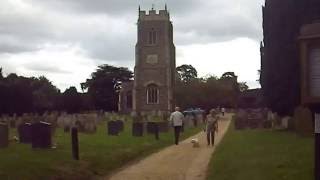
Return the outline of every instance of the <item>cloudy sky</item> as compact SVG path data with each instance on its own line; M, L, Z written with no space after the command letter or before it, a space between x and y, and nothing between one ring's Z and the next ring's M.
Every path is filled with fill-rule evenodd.
M97 67L102 64L108 64L129 67L132 71L134 64L134 58L136 38L136 23L138 15L137 9L140 3L142 10L149 10L154 3L156 9L163 9L166 2L168 6L174 27L174 41L177 53L177 65L186 64L192 64L198 71L199 76L214 75L218 76L227 71L234 71L239 77L239 81L245 81L251 88L260 87L257 82L260 66L259 43L262 38L262 26L261 7L264 0L0 0L0 65L3 69L5 75L12 73L27 76L36 76L44 75L63 91L70 86L75 86L80 90L79 83L84 82Z

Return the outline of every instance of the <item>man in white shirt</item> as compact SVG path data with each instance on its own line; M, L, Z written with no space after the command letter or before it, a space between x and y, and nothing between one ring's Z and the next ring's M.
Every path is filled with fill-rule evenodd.
M180 109L181 108L177 107L175 108L175 112L171 113L170 120L170 121L172 124L174 128L175 139L175 143L177 146L179 142L179 138L182 126L183 126L184 116L180 111Z
M223 108L225 107L221 108L222 116L224 116L225 112L225 108Z

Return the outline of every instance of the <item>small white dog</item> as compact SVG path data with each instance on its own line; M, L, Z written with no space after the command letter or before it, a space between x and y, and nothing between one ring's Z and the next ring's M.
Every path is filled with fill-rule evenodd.
M192 139L191 138L191 143L192 143L194 148L196 148L200 147L199 140L196 138Z

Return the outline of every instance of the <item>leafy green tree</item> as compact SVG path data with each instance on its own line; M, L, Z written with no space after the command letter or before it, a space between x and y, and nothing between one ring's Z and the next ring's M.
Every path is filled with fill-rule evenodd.
M33 111L33 99L31 83L32 80L28 78L21 76L17 76L16 74L12 73L11 72L4 80L3 99L0 100L4 103L5 108L3 113L12 114L16 113L20 114Z
M240 82L239 84L239 88L240 92L243 92L249 89L249 88L246 83L247 82Z
M55 87L45 76L41 76L38 78L32 78L32 84L31 84L33 91L33 97L34 103L33 103L35 111L42 113L46 111L51 111L60 108L57 105L60 94L60 90Z
M182 65L176 68L177 74L178 74L178 78L183 82L187 83L191 82L192 79L196 79L198 74L197 75L197 71L192 65L188 65L184 64L185 65Z
M3 80L4 79L3 75L2 68L0 68L0 80Z
M226 72L224 73L223 73L220 79L222 80L227 79L233 79L237 78L237 77L234 72Z
M105 65L98 66L98 69L92 73L91 78L85 81L87 82L81 83L81 88L88 91L88 93L91 97L96 109L101 109L109 111L117 110L118 95L114 88L116 83L120 81L123 82L130 81L133 76L133 72L127 68L121 67L116 67L109 65L105 64Z
M64 110L65 110L69 113L77 113L81 111L82 106L82 102L81 95L78 93L76 88L72 86L72 87L69 88L65 90L65 92L63 94L63 104Z

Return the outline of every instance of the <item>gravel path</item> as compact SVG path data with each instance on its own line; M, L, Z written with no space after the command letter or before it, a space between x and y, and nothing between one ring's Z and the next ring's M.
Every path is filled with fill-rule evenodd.
M205 134L204 132L201 132L181 142L178 146L174 145L168 147L143 159L140 161L127 167L126 167L110 177L106 178L112 180L202 180L206 179L206 173L209 161L216 147L207 146ZM219 121L219 131L216 135L215 140L216 144L218 144L224 135L230 123L231 115L232 114L228 114ZM190 141L194 138L198 138L200 143L200 148L193 148Z

